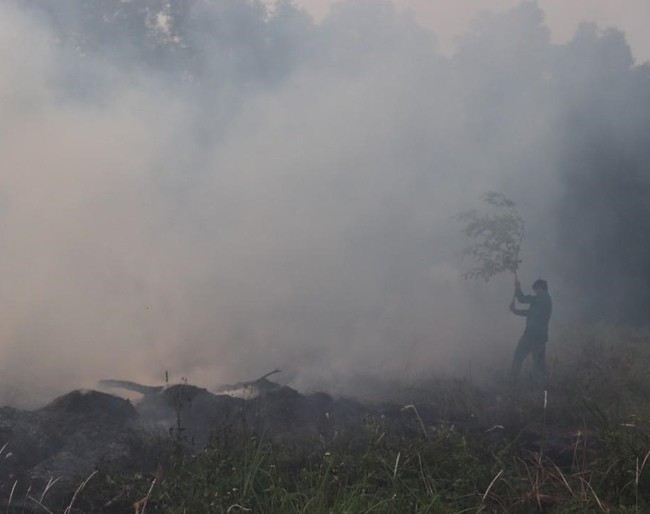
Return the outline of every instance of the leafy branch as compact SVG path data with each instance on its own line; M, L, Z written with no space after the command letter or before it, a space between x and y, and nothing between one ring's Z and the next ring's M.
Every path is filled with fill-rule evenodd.
M516 275L520 262L520 251L524 235L524 223L516 208L516 204L502 193L498 192L489 192L480 197L488 206L488 212L480 212L475 209L462 212L456 218L466 224L462 232L475 242L464 249L463 254L471 257L476 263L475 267L461 275L467 279L484 279L487 283L494 275L504 272L511 272Z

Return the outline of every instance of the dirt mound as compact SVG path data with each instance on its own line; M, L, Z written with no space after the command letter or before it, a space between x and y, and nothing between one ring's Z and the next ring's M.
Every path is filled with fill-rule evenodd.
M108 394L92 390L76 390L57 398L47 405L37 411L47 415L57 416L66 426L90 419L94 421L101 421L111 424L122 424L136 419L138 415L136 410L130 401Z
M33 411L22 411L6 407L0 410L0 440L5 447L0 468L0 497L8 497L15 483L14 496L30 489L41 493L49 481L58 481L52 489L53 494L68 490L92 472L100 462L112 462L127 461L142 439L136 426L139 415L131 403L120 398L95 391L77 391L61 396L43 408Z
M395 430L417 435L422 433L421 423L432 423L433 419L422 420L411 411L395 406L368 406L351 400L335 399L323 392L305 396L288 386L263 387L257 396L244 398L212 393L205 389L187 384L180 384L168 387L145 389L151 392L134 404L117 396L91 390L76 390L57 398L43 408L32 411L22 411L8 407L0 408L0 445L7 443L0 456L3 461L0 471L0 497L8 497L15 483L14 495L26 495L28 490L43 491L49 481L57 481L48 496L64 498L97 468L110 466L122 469L139 469L155 467L163 454L180 445L188 452L198 452L207 446L215 435L236 430L264 437L271 441L308 445L318 444L344 434L357 434L370 422L378 424L378 430Z
M164 389L157 394L145 395L137 404L137 410L140 415L140 425L150 430L162 430L175 440L196 448L202 448L207 444L215 428L219 426L241 424L241 416L246 404L245 400L224 395L216 395L202 388L186 384L179 384Z

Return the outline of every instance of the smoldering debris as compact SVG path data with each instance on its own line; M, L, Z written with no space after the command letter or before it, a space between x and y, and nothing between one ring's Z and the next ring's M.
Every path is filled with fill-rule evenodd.
M5 407L0 410L0 436L6 444L2 451L11 452L0 469L0 497L6 498L13 483L19 481L21 495L30 489L40 491L55 477L59 483L48 499L66 496L78 486L79 482L95 469L136 469L150 472L163 462L176 444L190 454L200 452L222 431L266 438L270 441L285 442L312 447L332 438L361 433L369 415L384 420L386 430L413 436L421 428L396 405L365 405L349 399L335 399L324 393L304 395L289 387L281 386L266 392L262 401L258 398L245 399L213 394L202 388L185 383L162 388L154 392L150 390L135 404L122 398L91 390L76 390L59 397L41 409L26 411ZM421 405L420 409L428 424L436 423L434 410Z

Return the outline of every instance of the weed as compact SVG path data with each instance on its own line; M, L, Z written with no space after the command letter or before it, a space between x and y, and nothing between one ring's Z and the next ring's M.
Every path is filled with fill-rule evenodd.
M331 434L310 443L260 432L263 423L223 423L215 428L209 444L200 452L173 451L185 438L178 438L183 426L179 407L175 433L165 442L152 436L151 450L142 449L142 470L113 468L106 462L70 496L67 510L48 507L46 494L58 483L56 478L46 485L41 496L27 493L22 501L16 485L7 488L6 513L29 512L127 512L134 508L138 514L226 513L433 513L450 512L513 513L648 512L650 508L650 406L644 394L648 387L644 366L650 356L646 339L636 339L627 331L589 329L585 331L567 331L564 337L576 345L559 354L553 379L543 391L533 387L511 394L503 383L479 388L468 381L435 381L427 387L431 402L412 403L385 416L368 413L353 429L332 427ZM258 398L249 402L261 418L267 406ZM432 412L439 420L432 424Z

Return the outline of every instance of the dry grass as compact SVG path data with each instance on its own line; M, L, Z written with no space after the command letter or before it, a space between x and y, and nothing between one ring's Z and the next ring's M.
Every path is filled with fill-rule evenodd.
M91 475L72 492L63 514L102 512L119 512L183 514L188 512L343 513L465 512L506 513L555 512L649 512L650 476L647 465L650 458L650 381L644 364L650 361L650 338L636 332L605 327L565 330L551 380L542 388L532 385L513 391L503 382L480 388L466 381L439 382L427 391L442 417L434 426L426 422L416 404L407 404L401 411L414 413L402 420L413 425L410 432L393 432L382 419L369 419L361 433L341 433L307 447L288 442L272 443L249 429L231 433L227 440L216 438L207 450L192 456L177 452L159 468L135 474L103 469ZM29 493L21 503L11 491L4 512L56 512L46 505L47 495L58 481L52 479L38 499Z

